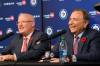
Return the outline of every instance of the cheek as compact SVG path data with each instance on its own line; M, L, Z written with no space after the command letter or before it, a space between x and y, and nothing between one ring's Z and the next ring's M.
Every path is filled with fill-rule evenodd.
M82 23L80 23L77 27L78 30L82 30L84 28L84 24Z
M77 27L73 27L75 28L70 28L70 29L72 33L77 32L78 28L77 30Z
M79 22L75 22L74 25L76 27L72 28L75 30L73 31L77 31L80 30L83 25L83 24Z
M26 25L25 30L27 30L27 31L31 29L32 28L32 24L28 25Z

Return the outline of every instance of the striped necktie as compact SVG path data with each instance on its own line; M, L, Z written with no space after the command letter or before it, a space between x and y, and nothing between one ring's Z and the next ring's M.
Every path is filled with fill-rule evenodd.
M27 50L27 38L24 37L23 40L23 44L21 50L21 52L26 52Z
M74 54L76 55L78 52L78 41L79 37L74 37L73 49Z

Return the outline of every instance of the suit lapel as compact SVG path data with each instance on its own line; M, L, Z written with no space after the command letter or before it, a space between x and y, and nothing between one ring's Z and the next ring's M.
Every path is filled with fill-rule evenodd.
M73 43L74 42L73 38L74 40L73 35L69 38L70 40L70 48L73 48ZM71 54L73 54L73 49L69 49L71 50Z
M33 37L31 35L28 45L28 49L29 47L32 43Z
M68 50L68 54L71 55L73 54L73 48L72 50L73 46L73 40L74 42L73 38L73 34L69 34L71 35L65 37L67 37L66 41L67 39Z
M18 49L18 51L22 51L21 50L23 42L23 38L21 34L20 34L18 38L17 47L16 49Z
M32 37L35 37L35 30L30 38L28 45L28 49L31 47L32 43L34 44L33 40L34 42L34 38Z
M81 39L86 38L86 41L88 37L87 35L89 31L89 29L86 29L79 41L78 46L78 52L81 52L82 49L84 45L85 44L88 42L85 43L81 41L83 40Z
M82 50L83 44L81 41L81 37L80 40L78 44L78 52L80 52Z

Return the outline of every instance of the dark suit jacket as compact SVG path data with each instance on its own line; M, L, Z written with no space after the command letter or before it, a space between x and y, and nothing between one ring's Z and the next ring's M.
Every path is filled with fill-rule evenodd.
M79 48L78 46L78 54L76 56L78 61L100 61L100 32L97 31L89 28L87 28L83 34L78 44ZM69 56L73 54L73 49L72 51L73 45L74 37L72 33L69 31L71 30L67 31L66 38L68 50L68 54ZM83 40L83 38L86 38L86 40Z
M21 53L21 50L23 39L22 35L18 34L13 37L15 37L11 42L11 44L1 53L4 54L10 54L15 53L17 57L17 60L20 61L35 61L39 60L46 50L48 50L49 46L49 42L47 41L43 41L39 43L37 43L40 38L46 38L47 36L47 34L45 34L39 31L35 30L32 35L32 37L29 42L28 47L28 51L24 53Z

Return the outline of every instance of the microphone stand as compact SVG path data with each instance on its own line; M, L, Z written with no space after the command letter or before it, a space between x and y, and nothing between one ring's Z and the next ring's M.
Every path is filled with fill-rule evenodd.
M44 58L42 58L43 62L50 63L51 56L50 58L51 51L51 40L49 40L49 46L50 50L49 48L48 51L45 52Z

